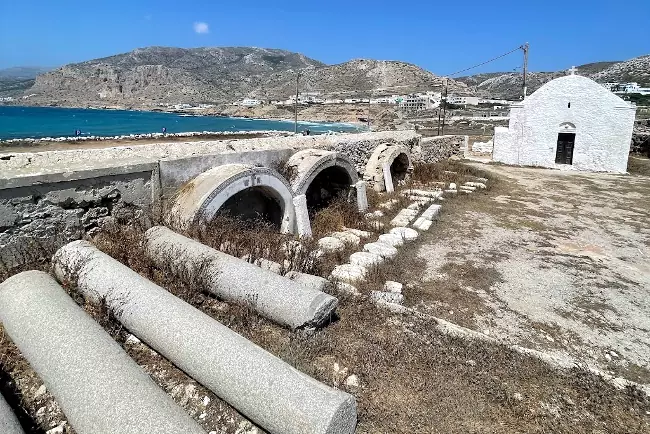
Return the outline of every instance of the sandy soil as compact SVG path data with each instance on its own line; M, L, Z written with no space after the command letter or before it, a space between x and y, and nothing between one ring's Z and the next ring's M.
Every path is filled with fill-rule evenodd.
M570 357L594 367L637 382L650 383L650 264L650 177L626 175L589 174L480 164L475 164L501 178L499 186L487 196L474 197L472 206L462 211L449 209L435 235L435 242L420 247L419 256L427 260L424 296L417 307L424 311L477 330L506 343L535 348L560 357ZM454 243L440 242L452 238Z

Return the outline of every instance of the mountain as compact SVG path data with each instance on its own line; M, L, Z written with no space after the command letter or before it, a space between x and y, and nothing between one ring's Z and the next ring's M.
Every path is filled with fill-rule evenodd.
M40 67L11 67L13 68L0 69L0 97L15 97L23 94L23 92L33 86L35 78L38 74L46 72L52 68Z
M42 67L18 66L4 69L0 69L0 79L10 78L15 79L33 79L39 74L46 72L54 68Z
M322 63L299 54L282 50L239 47L213 48L195 48L189 49L165 47L148 47L109 57L68 65L38 76L29 93L37 94L29 99L30 103L79 106L90 105L155 105L159 103L174 103L228 101L245 96L264 83L268 75L279 72L320 67Z
M65 66L38 76L33 86L24 93L32 95L25 102L36 105L153 107L162 103L169 104L206 102L215 103L230 103L246 97L269 99L286 99L295 93L296 74L300 71L300 88L302 92L319 91L325 96L382 95L427 90L441 90L444 84L441 78L414 65L402 62L359 59L331 66L297 53L274 49L235 47L187 49L164 47L148 47L113 56ZM468 93L466 84L449 80L450 92Z
M344 63L305 70L301 72L300 83L300 89L304 92L319 92L328 97L375 96L397 94L405 94L420 91L442 91L446 82L443 78L412 64L396 61L387 61L364 59L356 59ZM268 82L254 93L256 97L272 99L277 98L285 98L295 92L295 74L282 73L270 76ZM467 86L454 80L449 80L449 92L460 93L469 93Z
M643 86L650 86L650 54L625 61L614 61L590 63L576 67L577 74L589 77L600 83L609 82L637 82ZM523 84L522 73L493 73L479 74L458 78L458 80L466 84L480 96L516 100L521 99ZM550 80L566 75L566 71L558 71L554 72L530 72L527 76L527 86L529 95Z

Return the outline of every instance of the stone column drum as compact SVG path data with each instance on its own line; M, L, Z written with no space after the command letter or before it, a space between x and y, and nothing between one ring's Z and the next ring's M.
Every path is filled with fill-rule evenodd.
M211 248L159 225L146 231L146 253L151 260L159 266L172 269L177 275L197 281L208 291L227 301L248 304L261 315L289 328L296 328L321 325L332 315L338 303L335 297L306 287L268 270L265 270L247 262Z
M0 285L0 319L7 333L45 384L63 410L71 425L78 434L112 434L116 433L141 434L205 434L202 428L160 388L150 378L99 325L71 299L50 275L37 271L27 271L11 277Z
M75 281L80 291L92 297L103 298L125 327L197 381L211 390L256 424L272 434L345 434L353 432L356 424L356 403L353 396L329 387L298 371L200 311L97 249L90 242L76 241L61 248L55 255L53 262L56 275L61 279Z

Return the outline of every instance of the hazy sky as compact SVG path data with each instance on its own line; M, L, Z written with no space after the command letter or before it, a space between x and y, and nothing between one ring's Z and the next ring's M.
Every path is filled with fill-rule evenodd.
M573 65L606 60L623 60L650 53L650 0L545 0L418 1L314 0L243 0L227 1L115 0L107 1L37 0L0 0L0 68L15 66L54 66L112 55L151 45L186 47L213 46L251 46L288 49L331 64L356 58L370 58L411 62L439 74L449 74L506 52L526 42L530 43L530 68L534 71L566 69ZM522 67L522 56L518 53L471 72L511 70Z

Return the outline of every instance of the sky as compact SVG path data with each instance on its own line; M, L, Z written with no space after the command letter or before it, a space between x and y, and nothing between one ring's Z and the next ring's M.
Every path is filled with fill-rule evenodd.
M55 66L113 55L152 45L183 47L219 46L249 46L287 49L332 65L356 58L407 61L440 75L449 75L505 53L527 42L530 44L529 67L531 71L559 70L590 62L628 59L650 53L650 0L558 0L498 1L368 0L266 0L204 1L140 0L83 1L71 0L0 0L0 68L16 66ZM521 51L466 73L520 70L523 62Z

